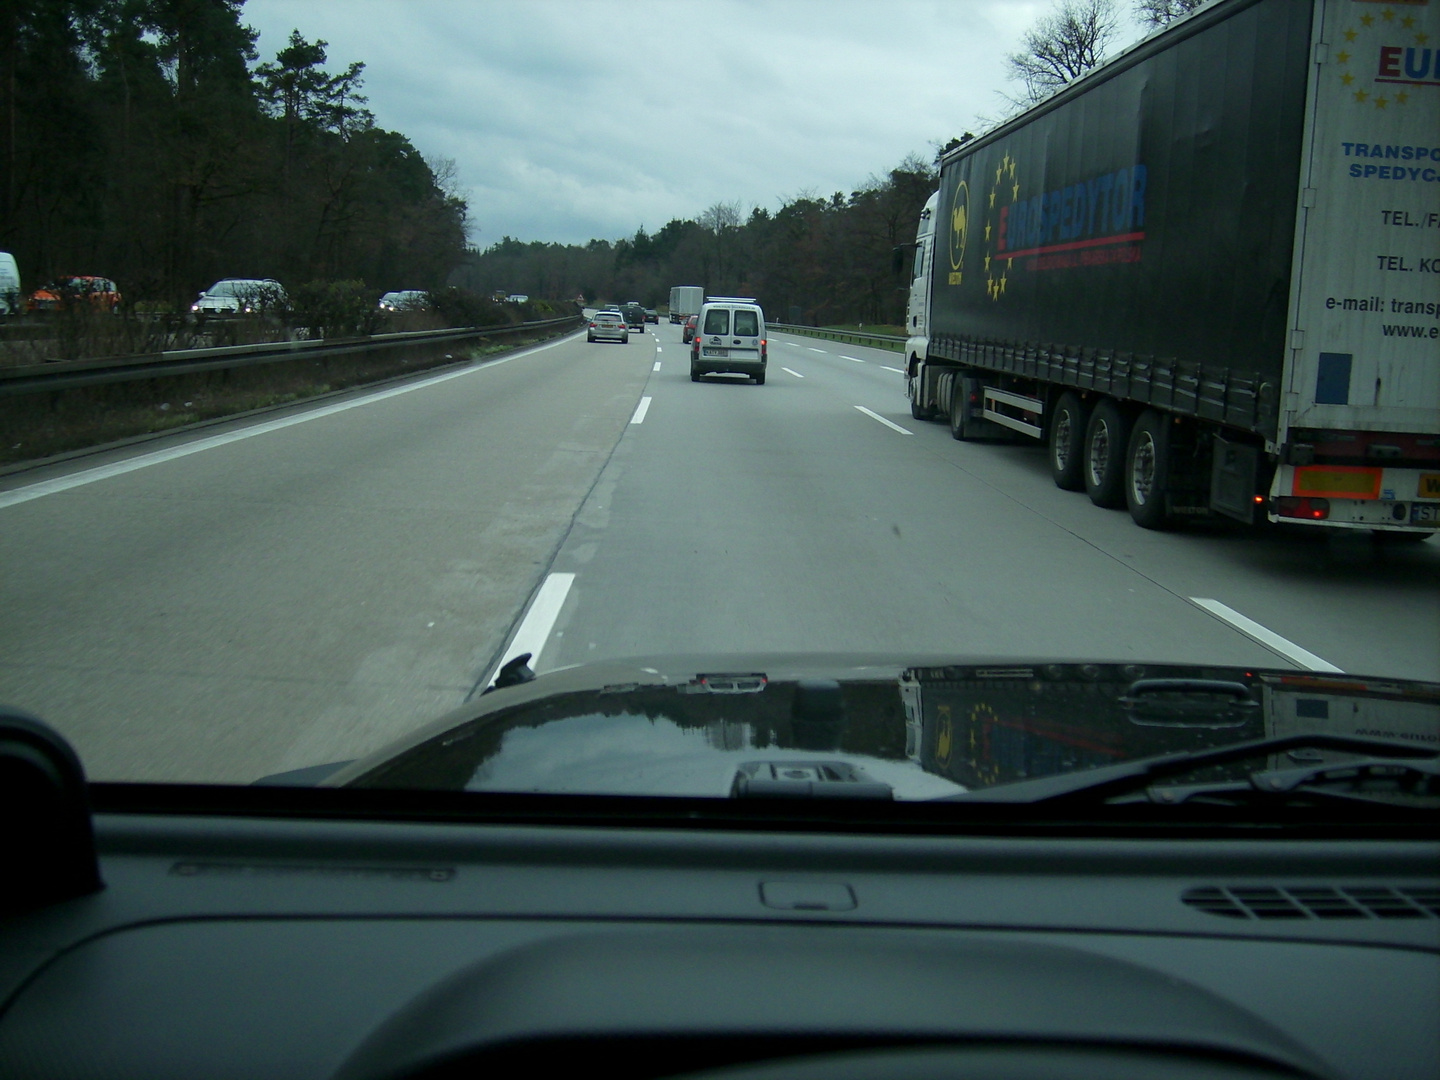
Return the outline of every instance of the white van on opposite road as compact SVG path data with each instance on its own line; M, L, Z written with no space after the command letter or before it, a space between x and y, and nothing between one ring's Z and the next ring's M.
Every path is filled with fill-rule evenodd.
M703 374L732 373L748 375L759 385L764 385L767 365L767 333L763 310L753 298L707 297L700 311L692 343L690 369L691 381L698 381Z
M23 301L20 276L17 263L12 253L0 252L0 314L17 315L23 313Z

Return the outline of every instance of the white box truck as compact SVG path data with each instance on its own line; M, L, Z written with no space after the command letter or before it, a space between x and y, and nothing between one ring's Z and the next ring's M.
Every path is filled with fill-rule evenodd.
M671 288L669 300L669 319L671 323L681 323L690 316L698 314L704 301L704 288L699 286L679 286Z

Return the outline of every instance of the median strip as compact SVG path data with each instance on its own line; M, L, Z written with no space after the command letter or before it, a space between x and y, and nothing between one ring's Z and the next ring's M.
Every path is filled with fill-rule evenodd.
M854 405L855 409L897 432L904 435L912 435L913 432L887 419L875 412L861 405Z

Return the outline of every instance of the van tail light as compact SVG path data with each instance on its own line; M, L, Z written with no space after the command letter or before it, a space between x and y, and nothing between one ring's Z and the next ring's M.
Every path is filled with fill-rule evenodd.
M1323 520L1328 518L1330 511L1329 499L1324 498L1283 496L1275 499L1275 513L1280 517L1310 520Z

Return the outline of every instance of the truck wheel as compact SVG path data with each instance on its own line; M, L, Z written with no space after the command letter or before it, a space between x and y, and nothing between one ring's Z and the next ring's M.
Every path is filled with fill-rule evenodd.
M1169 441L1171 425L1166 416L1154 410L1147 409L1136 422L1130 436L1126 461L1124 490L1126 504L1135 523L1146 529L1165 529L1169 524L1166 495L1169 477Z
M953 438L960 441L966 441L972 438L969 413L970 402L962 381L958 377L950 399L949 420L950 432Z
M1084 438L1090 412L1078 395L1067 391L1059 399L1050 419L1048 447L1052 478L1056 486L1064 490L1079 491L1085 489L1084 468Z
M1101 507L1118 509L1125 506L1125 468L1129 433L1131 422L1114 401L1106 399L1095 408L1088 422L1085 439L1084 470L1085 490L1094 504Z
M910 400L910 411L912 418L921 421L929 421L932 417L932 412L921 407L918 402L916 396L918 392L918 381L912 378L908 380L907 389Z

